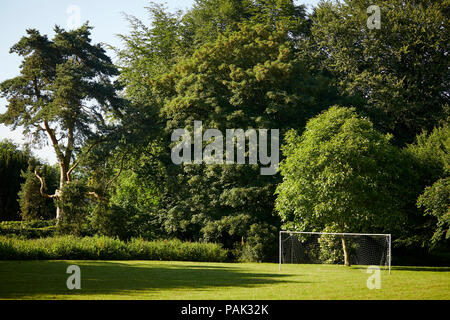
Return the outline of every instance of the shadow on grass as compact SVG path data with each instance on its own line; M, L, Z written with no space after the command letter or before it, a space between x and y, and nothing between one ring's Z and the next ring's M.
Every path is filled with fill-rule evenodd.
M450 267L424 267L404 266L393 266L392 265L391 270L396 271L416 271L431 272L450 272Z
M208 291L223 287L253 287L293 281L288 279L291 275L272 273L260 273L250 272L245 267L227 266L215 266L187 264L155 263L148 261L136 261L132 263L93 261L72 261L81 268L81 290L68 290L66 286L66 280L71 275L66 273L66 268L73 263L70 261L0 261L0 298L7 299L35 298L57 295L69 295L73 294L88 295L129 294L135 291L153 295L159 291L177 289L191 289Z
M450 272L450 267L426 267L406 266L391 266L391 271L409 271L430 272ZM366 270L369 266L363 266L359 265L357 266L351 266L352 269L362 269ZM381 269L386 270L388 270L388 268L383 266Z

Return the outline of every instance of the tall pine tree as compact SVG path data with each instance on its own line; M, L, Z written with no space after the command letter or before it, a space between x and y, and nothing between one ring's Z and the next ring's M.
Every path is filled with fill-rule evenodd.
M118 71L100 44L91 44L90 33L92 27L85 24L76 30L68 31L56 26L54 39L50 40L35 29L29 29L24 37L11 48L10 52L23 57L19 76L0 83L0 93L8 100L7 111L0 116L0 122L15 128L22 126L25 133L31 133L37 143L50 139L59 165L60 177L59 185L54 194L47 194L41 186L42 196L59 200L63 186L72 180L72 173L79 163L82 156L104 140L105 136L117 127L107 119L120 117L120 108L123 101L115 94L118 87L110 78L118 75ZM55 218L60 219L61 211L58 205ZM34 172L43 185L43 180L38 171Z

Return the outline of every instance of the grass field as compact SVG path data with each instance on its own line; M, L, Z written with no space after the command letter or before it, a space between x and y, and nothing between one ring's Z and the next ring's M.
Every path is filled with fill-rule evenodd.
M394 267L390 276L387 271L381 270L381 288L369 290L366 283L369 276L365 267L348 267L332 265L285 265L280 273L277 264L249 264L211 263L144 261L0 261L0 299L166 299L171 300L194 299L287 299L450 299L450 268ZM66 281L70 275L65 272L70 264L75 264L81 267L81 290L67 290Z

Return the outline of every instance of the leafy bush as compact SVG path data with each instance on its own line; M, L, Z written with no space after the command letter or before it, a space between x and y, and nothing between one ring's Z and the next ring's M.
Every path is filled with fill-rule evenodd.
M418 207L424 207L425 214L433 216L437 219L436 229L431 240L433 246L434 246L445 238L446 240L450 239L450 233L449 229L450 223L450 179L448 176L447 178L438 180L431 186L426 188L424 192L418 199L417 203Z
M344 264L344 259L341 241L342 240L334 235L328 235L324 234L319 238L320 250L319 255L319 259L322 263L331 264Z
M9 236L17 236L30 239L33 238L37 238L53 236L56 228L54 220L34 220L30 221L8 221L0 222L0 235Z
M142 237L146 239L152 239L156 238L154 230L156 229L155 223L150 213L144 213L129 207L121 207L117 205L109 203L100 203L92 209L91 218L91 225L95 232L101 235L112 237L117 237L122 240L128 240L134 237Z
M45 219L50 219L55 217L55 209L54 200L42 196L40 192L41 183L34 173L34 170L38 169L39 173L42 177L45 184L46 193L52 194L54 193L58 182L58 174L56 168L48 165L41 165L34 159L30 159L27 171L22 169L21 177L25 180L18 194L18 201L19 201L22 220Z
M19 203L17 200L17 193L19 192L23 179L21 176L21 170L26 170L29 157L29 155L19 149L12 141L2 139L0 143L0 220L13 220L20 219L20 210Z
M56 201L57 205L61 208L62 212L61 219L56 227L59 234L70 234L78 236L86 235L90 231L87 231L89 228L87 217L88 216L89 200L86 196L87 188L85 184L81 181L73 181L69 183L66 183L62 189L62 194L59 200Z
M27 240L0 236L0 260L18 260L41 259L53 260L62 259L107 260L125 260L129 259L152 260L193 261L218 262L224 262L227 258L227 250L223 249L220 244L210 243L183 242L179 240L149 241L134 238L127 242L105 236L101 236L78 238L74 236L62 236Z
M277 237L277 232L276 228L265 223L261 223L257 224L255 223L250 226L245 243L243 245L238 260L241 262L255 262L272 261L276 261L277 249L278 244Z
M370 120L357 114L354 108L334 106L307 122L306 129L300 137L294 130L287 132L282 148L285 158L280 164L280 170L283 180L277 187L276 209L283 220L285 229L318 230L333 226L339 232L369 232L386 229L390 230L397 229L405 220L403 209L407 203L404 196L406 192L405 180L409 174L407 159L401 151L390 143L391 136L382 134L376 130Z

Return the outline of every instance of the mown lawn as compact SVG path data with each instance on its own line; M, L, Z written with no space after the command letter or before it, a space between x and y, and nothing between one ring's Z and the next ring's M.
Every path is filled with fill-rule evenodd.
M170 300L195 299L380 299L450 299L450 268L394 267L390 276L387 271L381 270L381 289L367 289L367 280L369 276L365 267L348 267L332 265L284 265L280 273L277 264L245 264L148 261L54 261L0 261L0 299L166 299ZM66 286L67 275L66 270L71 263L81 267L81 290L68 290Z

